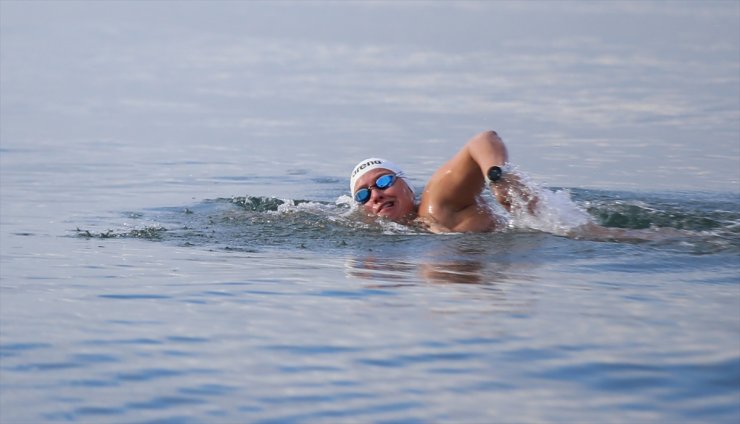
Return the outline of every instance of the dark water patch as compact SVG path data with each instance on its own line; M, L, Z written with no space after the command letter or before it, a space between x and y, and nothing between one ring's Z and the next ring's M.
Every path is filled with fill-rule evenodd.
M308 403L312 404L326 402L330 402L335 399L331 395L288 395L282 396L266 397L258 399L259 402L268 404L269 405L293 405L303 403Z
M157 165L166 166L179 165L177 164L188 165L206 165L204 164L212 165L216 163L214 162L207 162L195 160L178 160L180 161L172 160L166 160L168 161L164 161L156 162Z
M17 153L29 153L34 152L34 150L30 148L18 148L14 147L10 148L6 147L0 147L0 153L4 154Z
M402 355L398 357L399 361L411 364L442 361L465 361L473 359L479 356L478 354L467 352L444 352L440 353L429 353L409 355Z
M426 353L416 354L396 355L388 357L378 358L361 358L354 361L358 364L384 368L403 368L421 364L441 362L455 362L459 361L463 363L476 358L480 355L475 353L465 352L442 352L440 353Z
M204 400L196 397L174 396L161 396L145 401L128 403L126 406L127 409L134 409L157 410L173 408L188 405L201 404L207 402Z
M126 413L127 409L124 407L107 407L87 406L78 408L73 411L72 415L76 417L103 416L122 415Z
M98 346L119 345L158 345L163 344L162 340L151 338L135 338L131 339L112 339L108 340L104 339L86 340L80 343L86 345Z
M254 177L246 176L215 176L211 179L216 181L237 182L248 182L253 181L256 179Z
M206 422L207 424L208 420L204 421L196 419L190 416L184 415L172 415L174 416L165 417L141 421L137 424L189 424L191 423L196 424Z
M219 249L220 250L228 252L247 253L258 253L263 252L259 249L246 247L236 247L226 246ZM182 245L185 246L195 246L197 245L187 242ZM297 247L306 247L301 245L300 245Z
M294 405L304 403L310 404L323 403L330 403L345 400L371 398L374 396L367 393L360 392L354 393L348 393L338 392L340 393L326 394L318 394L290 395L258 398L259 402L271 405Z
M405 363L397 358L362 358L355 361L358 364L362 365L366 365L374 367L389 368L400 368L405 366Z
M107 354L77 354L72 356L72 361L78 363L85 364L89 364L112 363L121 362L120 358L116 356Z
M396 294L389 290L369 289L365 289L361 290L323 290L312 295L326 297L350 299L365 299L371 296L394 296Z
M284 373L289 374L314 373L318 372L325 373L338 372L342 370L342 368L333 366L306 365L290 365L288 366L280 366L279 370Z
M295 168L287 170L286 174L288 175L301 176L309 174L309 170L308 169L298 168Z
M44 421L53 422L61 421L62 422L79 422L84 417L90 418L91 417L109 417L120 415L124 415L126 412L125 408L121 407L91 406L82 406L66 412L54 412L42 414Z
M36 276L30 275L32 276L27 276L26 278L33 281L37 281L52 280L58 279L58 277L52 276Z
M0 344L0 358L8 358L18 356L26 353L24 352L35 350L52 348L53 345L46 343L28 342L30 343L20 343Z
M187 374L186 371L162 368L151 368L136 371L116 374L115 378L120 381L135 382L144 382L166 378L179 377Z
M534 361L554 359L560 358L564 356L564 354L556 350L549 348L545 349L527 348L523 348L504 352L501 356L505 359L514 361Z
M483 371L469 368L463 368L441 367L436 367L434 368L430 368L426 370L429 374L450 375L456 375L471 374Z
M291 293L287 293L275 291L265 290L244 290L243 293L248 294L256 295L269 296L275 296L292 295Z
M106 299L125 300L153 300L170 299L171 297L166 295L146 294L131 293L129 294L106 294L98 295L98 297Z
M235 294L230 292L220 291L208 290L210 291L205 291L201 293L206 296L227 297L232 297L236 296Z
M332 184L330 185L340 184L344 182L344 180L334 177L316 177L311 179L313 182L321 184Z
M600 346L587 343L582 344L572 345L560 345L555 347L554 350L558 352L571 353L578 353L601 348Z
M141 320L119 319L114 320L108 320L105 322L112 324L127 326L131 326L132 325L136 326L141 325L146 325L161 324L161 321L151 320Z
M191 357L195 357L197 355L196 354L190 351L186 351L169 349L161 350L161 354L165 356L179 358Z
M23 372L47 372L77 368L81 367L83 365L78 362L41 362L37 363L27 363L4 369L12 371Z
M95 379L78 379L64 382L64 385L68 385L71 387L98 388L109 387L113 387L120 386L120 382L115 381L111 380Z
M710 363L657 364L643 363L613 362L614 363L594 362L560 367L533 373L537 377L559 381L568 381L587 385L590 389L619 392L637 390L662 389L661 398L673 402L713 395L726 394L728 389L740 392L738 385L740 378L740 358L736 358Z
M191 344L197 344L208 343L210 340L206 338L199 337L185 336L168 336L166 339L171 342Z
M78 237L90 239L100 239L123 238L136 238L156 241L164 239L164 234L167 230L160 226L152 226L140 229L134 229L126 231L116 231L111 229L100 232L98 232L76 228L75 232Z
M273 418L255 420L254 423L265 424L274 424L290 422L316 422L328 420L346 419L350 421L364 421L360 417L368 416L367 419L372 422L385 422L378 418L379 415L409 411L424 408L424 403L415 401L402 401L392 402L383 402L365 406L353 407L344 407L340 404L335 406L320 408L313 412L280 416ZM389 423L406 423L429 422L426 420L415 420L412 416L401 420L396 419L387 421Z
M198 396L221 396L233 393L239 390L237 387L227 385L219 384L203 384L197 386L181 388L177 391L185 395Z
M183 299L182 302L188 304L201 305L205 305L210 303L205 300L201 299Z
M271 345L269 346L265 346L264 349L283 353L287 353L300 356L309 355L329 355L349 353L359 351L359 348L343 346L325 345Z
M636 193L589 190L573 190L574 198L593 216L597 218L602 225L621 228L643 229L653 227L660 227L698 231L708 231L722 229L737 233L740 232L740 196L730 193Z
M248 196L246 197L236 197L231 199L232 203L248 211L259 212L277 211L280 206L286 203L286 201L282 199L267 197L260 197ZM307 202L300 202L298 204Z
M722 422L735 423L740 421L740 407L736 402L735 406L728 402L726 402L719 404L712 404L708 403L704 405L684 408L684 414L696 422L706 421L706 417L715 417L715 422Z
M740 356L722 361L711 363L685 364L679 364L667 367L674 377L684 383L697 382L706 383L705 388L713 388L718 394L727 393L727 390L735 390L736 394L740 396ZM669 400L689 399L694 396L696 391L691 384L680 384L678 389L671 395L667 396Z
M474 393L472 394L483 392L496 392L516 390L517 386L509 382L494 380L485 381L464 385L460 387L456 387L454 391L461 393Z
M612 202L605 207L601 205L593 205L588 208L588 212L595 216L602 225L609 227L636 229L644 229L654 227L660 227L693 230L698 231L708 231L722 228L726 223L728 218L735 218L733 213L713 211L710 216L688 213L676 208L656 209L650 205L631 204L620 202Z
M347 380L342 379L338 380L334 380L326 383L330 386L341 387L359 387L363 385L363 382L355 380Z
M307 180L305 177L306 173L302 173L294 174L287 172L281 175L253 175L215 176L210 179L214 181L220 181L268 185L273 185L282 183L285 184L296 184L303 183Z
M458 339L454 341L455 344L459 344L465 346L473 346L480 345L482 346L497 345L502 343L502 340L497 338L475 337L471 338Z
M222 282L216 283L216 284L224 286L250 286L254 284L254 282L250 281L231 281L229 282Z

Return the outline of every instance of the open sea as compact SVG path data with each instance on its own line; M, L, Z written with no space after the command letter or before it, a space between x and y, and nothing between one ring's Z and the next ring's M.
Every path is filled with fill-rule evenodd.
M740 3L733 1L328 2L0 1L0 423L730 423L740 422ZM363 220L348 199L348 175L355 163L368 156L387 157L404 167L419 192L432 172L477 132L495 129L507 143L512 160L545 200L538 217L506 216L508 227L488 234L431 234L396 224ZM576 231L584 222L607 228L602 234Z

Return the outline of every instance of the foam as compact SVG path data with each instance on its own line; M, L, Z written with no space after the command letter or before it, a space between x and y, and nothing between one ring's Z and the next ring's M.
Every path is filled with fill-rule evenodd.
M591 216L571 199L570 192L566 190L553 191L542 187L535 183L525 174L512 165L509 172L517 177L530 197L536 197L538 201L532 214L528 207L528 200L521 197L514 192L508 192L511 200L511 212L507 214L501 207L502 212L509 216L509 227L517 229L531 229L559 235L567 235L575 229L593 222Z

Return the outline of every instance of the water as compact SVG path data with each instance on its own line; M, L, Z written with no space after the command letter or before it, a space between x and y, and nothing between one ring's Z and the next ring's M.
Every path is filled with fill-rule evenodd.
M0 74L0 423L53 422L736 422L740 417L740 156L739 7L735 2L657 3L396 3L305 4L301 3L100 3L3 1ZM379 153L403 165L417 187L473 133L495 128L509 145L513 160L543 191L547 209L540 217L509 216L510 226L498 233L436 235L388 223L365 222L347 203L347 173L358 159ZM584 220L604 226L607 232L575 231Z

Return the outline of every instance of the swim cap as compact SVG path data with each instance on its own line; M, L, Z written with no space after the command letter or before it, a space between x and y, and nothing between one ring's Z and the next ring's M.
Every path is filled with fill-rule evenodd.
M350 183L350 192L354 193L355 184L363 175L372 170L380 168L389 170L396 174L396 176L403 179L414 194L413 187L407 182L405 174L401 168L393 162L380 158L369 158L359 162L354 168L351 174Z

